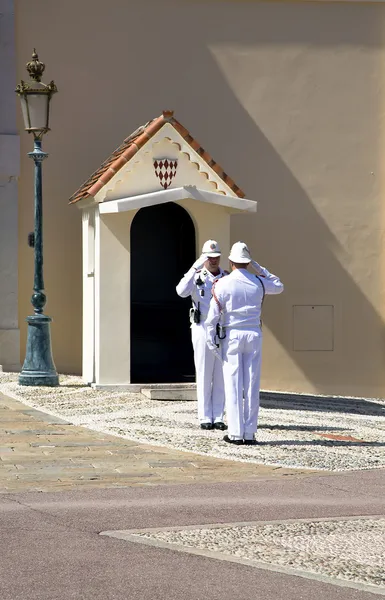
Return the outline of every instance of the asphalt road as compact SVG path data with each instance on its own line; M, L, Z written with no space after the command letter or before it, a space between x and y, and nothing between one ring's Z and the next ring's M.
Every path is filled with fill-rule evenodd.
M83 491L9 493L0 494L0 529L1 535L0 600L124 600L136 598L143 600L215 600L219 599L306 600L367 600L380 597L373 593L229 562L129 542L99 535L103 531L184 525L250 521L368 515L384 514L384 470L374 470L340 474L279 477L266 477L247 482L164 485L99 489Z

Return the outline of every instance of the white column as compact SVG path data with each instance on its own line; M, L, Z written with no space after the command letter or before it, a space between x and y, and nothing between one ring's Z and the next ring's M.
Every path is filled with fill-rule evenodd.
M20 369L20 338L18 326L18 212L17 178L19 174L20 158L19 137L17 133L16 119L17 99L15 92L16 78L14 6L13 0L0 0L0 370L11 371Z
M135 210L127 213L101 215L97 212L95 216L95 379L97 385L122 384L130 384L130 226Z
M83 245L83 333L82 372L83 378L86 383L95 383L95 285L94 287L95 278L95 208L84 209L82 213Z

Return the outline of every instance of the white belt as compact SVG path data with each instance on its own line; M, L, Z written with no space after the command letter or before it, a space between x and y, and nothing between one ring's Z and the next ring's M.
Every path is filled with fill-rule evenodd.
M224 325L225 330L247 330L252 331L261 329L261 325L259 324L248 325L246 324L237 324L233 325Z

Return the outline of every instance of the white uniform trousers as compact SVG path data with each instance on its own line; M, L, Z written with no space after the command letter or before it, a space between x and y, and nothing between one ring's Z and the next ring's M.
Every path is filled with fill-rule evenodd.
M260 375L261 365L262 333L259 328L256 330L228 329L226 337L223 341L223 368L227 418L228 422L228 434L231 439L253 439L257 426L259 407Z
M222 367L221 363L209 349L206 342L206 335L204 323L191 324L192 341L194 352L194 358L196 373L197 394L198 406L198 418L201 423L223 422L225 398Z

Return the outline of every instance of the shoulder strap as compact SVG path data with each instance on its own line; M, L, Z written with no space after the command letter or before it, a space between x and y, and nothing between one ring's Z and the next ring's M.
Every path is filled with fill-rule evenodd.
M260 282L262 286L263 294L261 305L262 307L265 297L265 286L261 278L257 275L256 276L256 277Z
M256 277L260 282L262 286L263 294L263 295L261 303L261 312L262 310L262 309L265 297L265 286L261 278L257 275L256 276ZM260 320L260 325L262 331L262 318ZM262 315L260 316L262 317Z
M215 286L218 280L215 280L212 287L212 295L220 311L221 312L222 312L222 308L215 291Z

